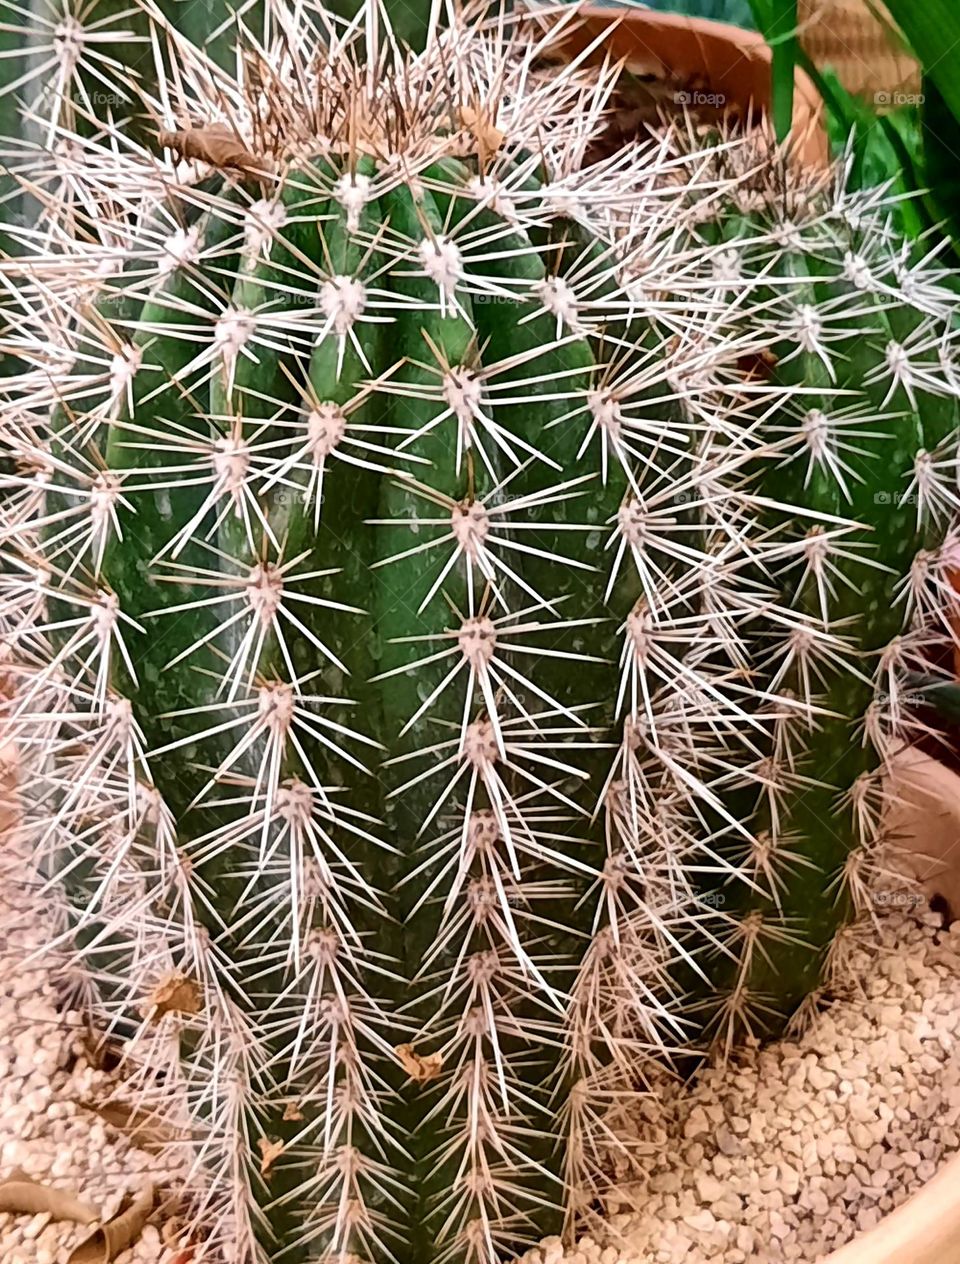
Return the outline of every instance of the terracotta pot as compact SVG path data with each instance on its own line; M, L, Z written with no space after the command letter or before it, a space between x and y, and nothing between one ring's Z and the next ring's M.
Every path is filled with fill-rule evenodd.
M884 819L884 832L896 845L896 866L907 878L915 881L925 896L939 905L949 922L960 916L960 776L957 771L926 752L915 747L907 747L894 755L890 762L885 791L888 805Z
M876 1225L824 1259L821 1264L960 1264L960 1153L948 1161L929 1182L911 1198Z
M771 52L761 35L719 22L643 9L632 6L614 7L586 4L576 9L576 18L554 6L541 12L530 6L538 21L557 27L556 50L566 61L590 48L588 60L597 63L609 58L620 62L631 74L664 82L691 98L690 105L707 120L733 110L750 125L760 125L771 108ZM796 70L793 115L793 152L805 165L822 166L829 162L829 147L825 128L823 103L807 74Z
M918 882L928 896L940 895L955 916L960 903L960 775L919 751L907 748L894 759L887 788L889 807L884 826L903 852L897 866ZM870 1229L823 1259L820 1264L960 1264L960 1153L949 1159L931 1179L909 1199Z

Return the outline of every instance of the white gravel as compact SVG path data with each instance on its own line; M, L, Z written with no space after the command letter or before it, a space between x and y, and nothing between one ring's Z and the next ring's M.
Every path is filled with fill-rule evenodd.
M667 1085L658 1099L641 1103L628 1123L643 1162L643 1178L620 1186L604 1239L583 1238L566 1254L557 1238L522 1257L527 1264L757 1264L767 1261L815 1261L870 1226L921 1186L960 1145L960 925L943 932L939 917L888 900L875 930L850 947L850 995L825 1009L801 1039L745 1052L734 1066L707 1069L692 1087ZM150 1180L176 1188L176 1168L129 1144L122 1134L80 1104L105 1099L114 1082L86 1060L80 1014L63 1010L54 961L23 966L47 936L48 906L8 834L0 860L0 1181L15 1169L91 1203L106 1219ZM0 1215L1 1264L61 1264L90 1230L40 1217ZM162 1210L118 1264L187 1264L189 1254L164 1245Z
M643 1177L620 1186L618 1197L608 1205L609 1227L605 1237L584 1237L566 1254L556 1238L523 1256L523 1264L754 1264L819 1260L874 1224L921 1187L960 1146L960 923L943 932L938 914L905 910L897 893L888 896L876 928L851 947L849 994L818 1015L802 1038L744 1052L734 1066L708 1068L691 1088L673 1084L632 1112L629 1128L642 1156Z
M18 1168L44 1185L73 1194L99 1211L102 1222L116 1214L126 1196L136 1197L150 1181L162 1188L167 1180L175 1187L172 1165L132 1146L96 1113L80 1105L104 1101L113 1085L112 1077L92 1067L84 1053L84 1033L79 1013L63 1009L53 962L24 966L49 933L49 903L41 897L15 841L8 833L0 846L0 1182ZM0 1263L5 1264L60 1264L93 1230L64 1221L51 1222L48 1213L32 1216L0 1213ZM115 1257L118 1264L188 1264L189 1257L173 1243L167 1248L161 1235L176 1228L160 1210L153 1222L146 1225L134 1246Z

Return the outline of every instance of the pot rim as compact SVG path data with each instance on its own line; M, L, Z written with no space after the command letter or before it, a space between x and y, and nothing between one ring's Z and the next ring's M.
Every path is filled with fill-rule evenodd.
M958 1264L960 1260L960 1151L940 1166L936 1174L904 1203L890 1212L872 1228L861 1233L822 1260L820 1264Z
M759 110L767 127L772 97L772 54L761 34L711 19L662 12L631 3L542 4L535 0L525 0L526 11L536 20L557 30L556 48L574 56L584 55L593 65L612 57L628 70L647 75L658 71L696 85L697 92L719 98L724 106L735 104L746 119ZM824 104L811 79L799 65L796 69L790 153L804 166L824 169L830 161Z

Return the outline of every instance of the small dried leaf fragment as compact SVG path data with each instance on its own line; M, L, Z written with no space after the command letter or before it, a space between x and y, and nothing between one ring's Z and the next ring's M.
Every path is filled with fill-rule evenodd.
M482 160L495 155L502 147L506 134L494 125L489 115L470 106L461 106L459 112L460 125L472 134L477 143L478 153Z
M383 155L389 143L383 120L364 107L364 103L358 99L350 103L349 134L351 141L362 152L377 156Z
M270 1171L272 1166L284 1151L284 1146L282 1141L261 1137L258 1142L261 1155L260 1168L260 1174L266 1176Z
M185 1230L183 1222L177 1217L169 1217L162 1222L160 1229L161 1242L169 1250L184 1249L191 1250L190 1246L184 1247Z
M424 1056L417 1053L411 1044L402 1044L395 1047L394 1051L402 1067L409 1077L416 1083L427 1083L438 1077L441 1071L443 1061L441 1053L437 1052Z
M202 1010L202 992L198 982L186 975L176 972L159 981L151 991L144 1006L140 1007L142 1015L156 1020L171 1012L194 1015Z
M249 172L264 172L269 165L266 159L249 151L230 127L224 124L212 124L205 127L185 129L173 132L160 131L157 138L160 145L172 149L184 159L200 161L222 169L226 168Z
M138 1238L153 1209L155 1200L155 1190L153 1185L148 1183L141 1192L127 1208L98 1229L72 1252L66 1264L109 1264Z
M99 1104L87 1101L80 1101L76 1104L82 1109L95 1114L110 1126L122 1133L138 1148L152 1152L162 1151L166 1147L184 1138L184 1134L166 1125L154 1114L120 1101L112 1101Z
M84 1225L95 1224L99 1218L97 1210L64 1191L54 1189L35 1180L19 1169L15 1169L7 1178L0 1182L0 1213L24 1214L35 1215L43 1213L51 1215L54 1220L69 1221Z
M123 1061L123 1049L120 1043L88 1029L82 1039L84 1056L97 1070L111 1072L117 1069Z

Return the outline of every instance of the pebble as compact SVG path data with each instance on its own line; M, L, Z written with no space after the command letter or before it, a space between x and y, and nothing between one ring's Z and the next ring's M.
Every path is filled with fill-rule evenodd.
M182 1183L184 1155L175 1156L168 1161L131 1147L123 1136L77 1105L107 1091L108 1077L84 1061L80 1039L82 1014L62 1004L62 988L58 988L58 961L39 957L49 916L49 899L30 886L26 855L20 855L19 863L7 865L0 884L0 1075L0 1181L18 1167L35 1179L68 1191L109 1216L127 1196L140 1191L146 1171L155 1182ZM60 1264L89 1233L89 1229L43 1215L0 1215L0 1261L4 1264ZM184 1255L178 1248L165 1246L157 1228L148 1224L135 1244L116 1258L115 1264L172 1264ZM13 861L23 845L15 835L3 837L4 861Z
M842 997L820 1013L801 1038L745 1052L740 1067L708 1066L691 1086L667 1081L658 1093L621 1112L617 1124L644 1159L643 1177L610 1195L620 1214L570 1247L551 1237L522 1258L521 1264L733 1264L770 1259L811 1264L873 1226L929 1180L960 1145L960 931L945 935L932 915L916 916L894 908L878 918L873 943L866 938L849 953L850 979ZM142 1185L143 1173L175 1185L184 1159L143 1153L78 1105L106 1089L106 1076L85 1062L79 1037L82 1015L63 1006L55 959L35 964L44 940L46 902L19 873L29 872L25 864L8 870L0 895L0 1180L14 1168L70 1191L108 1215ZM40 1215L0 1215L1 1264L59 1264L90 1231ZM183 1255L150 1224L115 1264L172 1264Z
M891 907L850 954L848 985L830 1007L819 1013L803 1037L743 1053L740 1066L709 1066L687 1087L668 1080L632 1112L630 1140L644 1156L642 1170L612 1200L619 1213L602 1235L580 1240L555 1264L599 1264L603 1245L617 1246L616 1264L759 1264L768 1261L814 1264L860 1233L867 1231L925 1184L960 1145L960 926L944 934L936 917ZM531 1252L519 1264L538 1264Z

